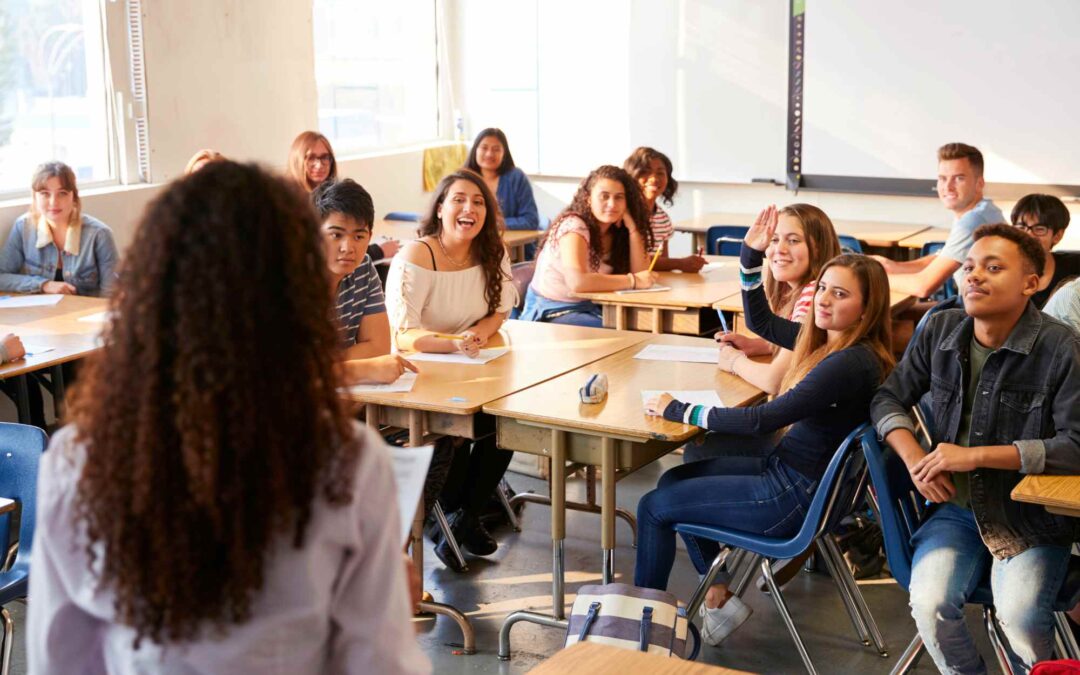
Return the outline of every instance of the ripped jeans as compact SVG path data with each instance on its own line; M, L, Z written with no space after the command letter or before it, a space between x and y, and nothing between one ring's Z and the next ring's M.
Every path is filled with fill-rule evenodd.
M801 526L817 484L785 464L775 455L762 456L728 456L689 463L669 469L660 479L657 488L643 496L638 505L638 541L634 585L665 590L676 552L674 525L678 523L696 523L780 537L792 536ZM704 574L719 551L719 545L713 541L685 536L687 549L697 572Z

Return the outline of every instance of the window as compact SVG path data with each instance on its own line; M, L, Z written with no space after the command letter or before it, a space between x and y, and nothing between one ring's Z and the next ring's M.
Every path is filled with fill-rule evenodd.
M73 168L81 184L114 180L117 173L113 159L114 135L111 131L101 3L96 0L3 0L0 4L0 193L27 193L34 167L47 160L61 160Z
M435 0L402 0L395 2L364 0L315 0L313 17L319 128L332 140L337 154L401 145L434 139L438 136L438 104L436 18Z

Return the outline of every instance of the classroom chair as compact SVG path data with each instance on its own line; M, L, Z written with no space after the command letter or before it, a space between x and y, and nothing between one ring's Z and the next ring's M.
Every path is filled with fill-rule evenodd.
M384 217L385 220L412 222L418 222L420 219L420 214L414 212L396 211L387 213Z
M512 264L512 280L517 296L517 300L515 306L511 311L508 318L513 319L517 319L520 315L524 307L527 290L533 278L535 270L535 261L526 261Z
M924 500L914 487L905 464L890 448L882 447L873 428L866 428L862 434L861 445L879 508L879 522L883 532L885 552L893 578L907 591L910 582L913 553L911 538L925 515ZM1078 658L1080 653L1064 613L1080 601L1080 560L1074 557L1071 562L1068 574L1055 604L1055 614L1057 650L1060 658ZM1012 674L1003 646L1003 641L994 612L989 573L969 599L970 603L982 605L985 626L1002 672ZM906 673L913 668L924 650L922 639L917 634L892 671L892 675Z
M958 290L955 281L951 274L942 287L928 298L939 301L958 296ZM925 242L920 252L920 257L924 257L930 255L935 255L944 247L945 242L941 241Z
M851 253L862 254L863 250L860 241L852 235L838 235L839 242L841 246L842 253Z
M794 536L786 539L692 523L678 523L674 528L677 532L716 541L725 547L715 559L687 604L687 616L696 616L708 590L732 549L741 549L761 558L759 566L774 602L794 642L806 669L812 675L817 672L791 616L780 589L774 578L771 565L772 560L795 558L816 544L837 587L852 622L864 644L869 645L871 637L882 656L887 656L887 650L880 632L864 601L830 532L861 500L866 484L865 464L859 451L858 439L870 426L864 423L850 433L835 452L820 481L800 529Z
M0 645L0 675L8 675L14 638L14 624L6 607L12 601L27 597L29 569L35 522L36 501L35 496L39 462L47 444L47 435L40 429L33 426L0 422L0 496L16 501L16 510L0 517L0 539L6 546L10 540L10 525L14 516L18 514L19 540L13 549L14 561L10 568L0 573L0 613L3 623L3 636Z
M749 228L744 226L735 226L715 225L709 227L706 233L706 252L711 255L721 255L738 256L744 238Z

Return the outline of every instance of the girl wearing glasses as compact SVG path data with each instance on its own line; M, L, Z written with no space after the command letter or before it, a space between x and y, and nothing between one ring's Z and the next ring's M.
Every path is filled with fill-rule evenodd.
M1076 251L1052 252L1053 247L1061 241L1070 222L1070 213L1061 200L1054 196L1042 194L1031 194L1023 197L1015 205L1011 213L1011 222L1013 226L1025 230L1039 241L1047 255L1044 273L1040 279L1039 289L1031 299L1035 306L1042 309L1058 287L1068 280L1080 275L1080 252Z

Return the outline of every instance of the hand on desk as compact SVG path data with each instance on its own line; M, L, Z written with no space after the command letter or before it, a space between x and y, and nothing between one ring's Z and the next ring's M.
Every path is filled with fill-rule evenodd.
M3 338L2 343L7 356L7 361L15 361L25 357L25 348L19 337L14 334L8 334Z
M467 356L471 358L476 358L479 354L480 348L486 343L486 339L482 338L473 331L469 330L462 333L462 339L457 342L459 351Z
M389 384L394 382L407 371L418 372L418 368L409 361L396 354L391 354L371 358L350 360L345 362L345 373L346 385L366 383Z
M676 268L687 273L696 273L700 271L707 262L704 257L698 255L686 256L688 257L680 258L675 260Z
M734 364L740 359L746 357L745 353L726 342L722 342L719 349L717 363L721 370L728 373L732 373Z
M640 289L644 289L651 288L656 282L658 278L657 273L646 270L634 273L635 281L633 288Z
M69 294L73 295L77 294L77 289L71 284L65 282L55 281L47 281L42 285L41 292L47 294Z
M645 414L652 416L663 416L664 411L669 404L676 399L669 394L665 393L657 397L653 397L647 400L645 404Z

